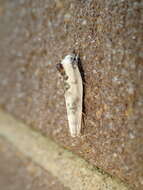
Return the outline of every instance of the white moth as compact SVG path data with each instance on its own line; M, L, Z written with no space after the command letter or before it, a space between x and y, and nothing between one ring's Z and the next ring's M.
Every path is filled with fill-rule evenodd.
M74 54L69 54L62 60L60 64L57 65L57 67L61 74L63 78L65 90L65 98L67 113L68 120L70 133L72 137L75 137L80 135L81 131L82 113L83 91L83 87L81 75L79 71L78 64L78 56L77 56Z

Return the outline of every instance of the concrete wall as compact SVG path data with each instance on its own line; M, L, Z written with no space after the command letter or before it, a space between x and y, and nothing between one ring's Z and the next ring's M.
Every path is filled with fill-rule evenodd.
M142 51L143 45L143 5L142 1L136 0L74 0L56 0L52 1L48 0L1 0L0 5L0 103L1 107L23 121L31 127L38 130L46 136L52 138L55 142L79 155L94 165L132 185L136 189L140 189L143 185L143 167L142 163L143 159L143 108L143 82L143 55ZM63 86L59 78L55 65L67 54L74 49L80 56L85 78L85 92L84 96L85 114L85 123L83 137L75 138L71 138L68 131L67 119L63 91Z
M71 190L116 190L128 190L132 188L126 185L128 184L122 182L118 178L112 177L108 174L98 168L91 165L87 162L81 158L72 153L56 144L47 137L43 137L41 134L34 131L16 119L12 117L4 112L0 110L0 143L2 138L6 140L5 146L10 145L9 150L13 150L13 147L18 150L16 155L19 155L20 154L23 159L27 158L31 160L38 165L49 174L48 177L53 178L53 183L54 181L56 187L53 188L53 190L57 190L57 187L61 188L63 190L67 190L67 188ZM15 172L18 177L24 175L22 180L14 180L13 185L20 185L19 183L27 179L26 178L23 172L18 172L20 166L15 168ZM49 186L52 181L45 176L43 176L41 171L39 175L40 181L47 181L47 189L49 189L48 185ZM1 155L1 147L0 152L1 157L8 155L10 151L6 151ZM8 159L7 166L13 161L13 159ZM12 167L7 168L3 175L8 172L9 168L14 167L14 163ZM32 183L27 182L26 186L28 186ZM11 185L10 184L7 178L7 184ZM2 176L2 171L0 171L0 176ZM17 158L19 156L15 156L15 161ZM0 158L0 167L2 164ZM34 189L29 187L29 190ZM23 190L27 189L25 187ZM0 184L1 186L1 179Z

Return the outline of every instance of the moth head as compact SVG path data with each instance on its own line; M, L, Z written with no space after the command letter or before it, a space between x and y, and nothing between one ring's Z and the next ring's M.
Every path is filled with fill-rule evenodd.
M61 64L71 64L78 61L78 56L77 55L73 53L74 54L70 54L66 56L63 60Z

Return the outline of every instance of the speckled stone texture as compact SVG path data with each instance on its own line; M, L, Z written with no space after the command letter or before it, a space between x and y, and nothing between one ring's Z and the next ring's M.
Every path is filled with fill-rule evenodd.
M37 165L33 163L30 159L25 158L24 155L17 151L17 149L10 143L6 140L0 136L0 188L3 190L71 190L62 184L61 184L56 177L54 177L49 173L41 168Z
M143 81L143 2L140 0L101 0L45 0L41 1L37 0L0 0L0 102L0 106L22 120L30 126L39 130L45 135L47 135L66 148L80 155L91 163L111 174L119 177L134 188L139 190L143 188ZM85 82L84 86L85 90L84 102L85 108L85 115L84 136L77 138L71 138L68 131L67 119L63 91L63 85L60 80L55 65L67 54L73 50L80 54L84 75Z

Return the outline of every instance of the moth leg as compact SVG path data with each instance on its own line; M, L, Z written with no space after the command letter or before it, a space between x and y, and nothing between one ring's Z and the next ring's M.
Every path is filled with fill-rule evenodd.
M87 115L83 112L82 111L82 115L85 117Z

